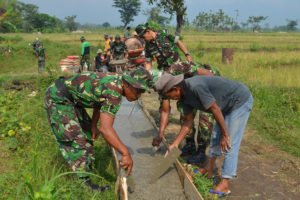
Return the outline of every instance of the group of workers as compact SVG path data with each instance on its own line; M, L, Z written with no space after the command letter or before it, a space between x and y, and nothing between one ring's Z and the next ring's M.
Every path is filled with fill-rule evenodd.
M114 42L112 36L109 37L106 33L104 36L105 42L104 51L101 50L103 49L98 49L96 57L94 58L96 71L105 73L112 70L111 69L109 63L110 61L117 60L127 59L128 57L128 51L127 47L124 42L124 39L131 37L130 27L126 27L128 28L124 34L124 38L121 38L121 36L116 34ZM84 36L83 35L80 39L80 40L82 44L81 51L80 67L79 73L83 71L84 64L85 66L86 64L88 71L91 71L90 64L90 43L86 40Z
M186 138L186 144L182 149L183 153L193 155L189 162L193 163L206 162L205 150L209 146L209 155L205 168L201 168L196 172L212 178L214 174L213 168L217 157L224 155L224 160L222 170L222 178L219 184L209 192L218 197L228 196L230 193L228 181L236 177L239 150L243 134L253 103L253 99L249 90L244 84L223 78L215 68L205 64L193 62L191 55L178 37L170 34L165 30L154 31L146 24L141 24L136 27L135 31L138 37L145 41L145 62L137 65L135 69L121 74L111 73L87 72L60 78L47 89L44 103L50 125L63 156L73 171L78 172L79 178L84 180L86 185L95 190L105 191L108 187L92 184L86 171L91 173L94 159L93 150L93 143L101 133L108 144L115 148L122 156L121 167L127 170L127 176L132 172L133 162L129 151L120 139L113 127L115 117L121 105L122 95L129 101L135 101L146 91L152 89L160 95L160 122L159 135L153 139L152 146L159 146L167 126L170 109L170 99L177 101L177 107L181 114L182 126L174 142L170 146L168 152L174 147L178 148L183 139ZM198 134L197 142L199 147L195 148L194 136L195 132L194 119L197 111L200 111ZM84 108L94 108L91 119ZM154 58L157 60L158 70L151 69ZM186 57L186 61L182 60L179 54L180 49ZM104 49L104 59L108 59L106 53Z

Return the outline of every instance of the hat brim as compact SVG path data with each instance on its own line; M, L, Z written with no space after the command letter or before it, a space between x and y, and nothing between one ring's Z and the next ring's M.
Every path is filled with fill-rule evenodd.
M168 83L164 88L162 92L162 94L165 94L170 91L173 87L177 85L184 80L184 75L176 75L178 76L174 76Z
M143 86L145 85L139 83L129 75L126 74L126 75L121 76L133 87L138 89L142 89L148 92L150 92L150 88L146 86Z

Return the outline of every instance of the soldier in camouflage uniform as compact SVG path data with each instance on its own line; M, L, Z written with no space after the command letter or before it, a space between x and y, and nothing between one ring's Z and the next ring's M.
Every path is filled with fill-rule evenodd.
M131 72L127 72L120 74L108 73L110 74L88 72L66 77L61 77L52 85L47 89L44 104L50 125L59 146L60 151L72 170L78 172L78 176L86 180L85 184L93 189L102 191L107 188L92 184L87 174L79 172L91 172L92 168L92 164L95 159L93 153L93 141L99 136L100 132L108 143L122 154L121 168L128 169L128 174L131 173L133 163L130 154L128 150L118 137L113 127L114 118L121 104L122 96L125 96L129 101L133 101L139 98L142 93L149 90L149 84L152 79L151 75L145 68L140 68ZM92 119L91 119L84 108L94 108ZM99 119L101 120L99 132L97 125Z
M120 35L116 35L115 40L112 44L110 50L111 48L111 60L120 60L126 58L127 60L128 54L128 49L126 45L123 41L121 41Z
M149 28L147 24L141 24L136 27L136 31L139 37L140 37L146 41L145 54L147 61L146 68L150 70L154 56L157 60L158 64L158 69L175 75L184 74L186 78L196 75L219 75L219 72L215 68L205 64L197 63L192 62L190 54L179 39L178 35L175 37L167 32L166 30L154 31ZM188 163L197 163L206 161L205 148L209 145L212 128L215 122L211 114L207 114L201 111L199 115L198 136L197 140L199 147L199 151L192 157L188 159ZM162 139L163 134L168 122L168 118L170 111L170 104L169 100L163 99L160 97L160 102L161 119L159 136L153 140L153 146L158 146ZM194 126L186 140L186 146L182 148L183 154L190 154L195 152L194 134L197 132ZM188 62L183 62L180 57L178 47L184 52ZM183 124L183 115L181 103L177 102L177 110L181 113L180 120ZM194 110L195 114L198 110Z
M39 46L36 51L36 56L38 59L38 71L39 73L45 70L45 60L48 59L47 52L46 54L46 50L43 46L43 42L39 42Z
M79 70L79 74L81 72L83 72L83 69L85 62L88 68L88 71L91 71L90 66L90 43L87 41L86 40L84 36L81 36L80 38L81 44L82 42L81 49L81 55L80 66L81 66Z

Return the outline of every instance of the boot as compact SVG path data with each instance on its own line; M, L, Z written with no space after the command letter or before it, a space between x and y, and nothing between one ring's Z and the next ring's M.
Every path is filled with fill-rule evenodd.
M204 163L207 159L207 157L205 153L205 148L203 148L199 147L198 151L191 157L188 160L187 158L187 163L190 164L199 164Z
M100 186L96 184L93 184L90 179L89 177L84 177L86 178L80 178L85 180L85 185L95 191L97 190L98 191L102 192L102 193L106 191L106 190L110 190L110 186L108 185L104 186Z
M186 142L185 146L181 149L182 153L180 156L185 156L192 155L195 151L196 150L195 147L195 143L193 139L191 138L186 138Z

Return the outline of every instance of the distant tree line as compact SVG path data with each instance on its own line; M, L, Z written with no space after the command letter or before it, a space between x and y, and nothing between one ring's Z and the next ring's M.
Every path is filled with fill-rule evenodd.
M147 4L156 6L142 12L147 16L147 21L151 23L155 27L161 27L168 26L175 15L176 19L176 35L179 35L183 27L189 28L192 27L200 30L213 31L235 31L252 30L253 32L262 30L273 31L297 31L298 22L297 20L287 19L286 25L270 28L268 23L263 24L268 18L268 16L249 16L247 21L239 23L238 21L239 11L235 9L236 16L232 17L227 14L221 9L215 12L211 11L207 12L200 12L190 24L187 17L185 0L147 0ZM92 24L88 23L84 24L80 24L76 22L76 15L68 16L63 19L63 20L47 14L38 12L38 6L21 2L18 0L0 0L0 32L47 32L45 33L58 32L75 31L78 29L94 29L107 28L111 27L110 22L105 22L102 24ZM123 24L123 28L129 25L140 12L141 4L141 0L113 0L113 6L117 8L120 14L121 21Z

